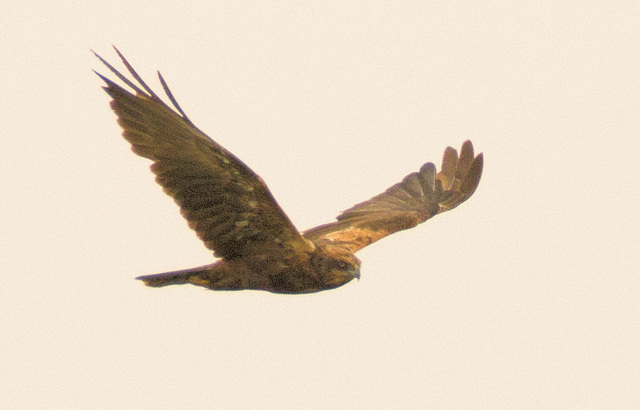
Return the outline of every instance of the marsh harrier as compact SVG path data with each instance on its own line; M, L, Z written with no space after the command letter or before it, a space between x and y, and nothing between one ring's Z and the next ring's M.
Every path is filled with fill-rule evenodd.
M197 128L180 107L160 73L159 80L173 108L167 104L145 83L120 52L115 50L133 79L129 79L97 54L97 58L134 93L129 92L111 80L96 72L107 85L103 88L112 98L111 107L115 112L124 137L132 146L133 152L152 161L151 169L165 192L175 200L188 224L219 260L209 265L184 270L137 277L149 286L156 287L177 284L192 284L215 290L233 290L250 289L292 294L310 293L339 287L359 276L360 262L354 253L390 234L413 227L440 213L453 209L471 196L479 183L483 167L483 154L475 156L471 141L465 141L459 154L451 146L445 149L440 173L430 161L384 192L341 213L334 222L299 232L277 203L264 181L240 160Z

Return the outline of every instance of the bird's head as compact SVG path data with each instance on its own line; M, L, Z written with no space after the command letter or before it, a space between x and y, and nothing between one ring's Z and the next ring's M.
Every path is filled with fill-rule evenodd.
M322 256L318 259L319 269L324 283L327 289L335 288L343 285L355 278L360 279L360 260L355 255L344 248L339 246L326 246L322 251Z

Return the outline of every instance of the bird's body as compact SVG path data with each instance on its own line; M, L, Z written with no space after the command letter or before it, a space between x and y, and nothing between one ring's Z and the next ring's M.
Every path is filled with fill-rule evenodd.
M135 153L153 161L151 168L164 191L176 201L189 225L219 260L213 264L185 270L138 277L149 286L158 287L175 284L191 284L215 290L233 290L250 289L293 294L307 293L336 288L360 276L360 262L353 253L392 233L413 227L437 214L454 208L473 194L480 180L483 164L482 154L474 156L471 141L464 142L460 155L451 146L445 150L441 171L437 173L434 164L428 163L379 195L342 212L334 222L302 232L298 231L277 203L262 179L236 157L195 127L180 107L160 74L159 79L175 110L163 102L146 84L121 54L116 50L137 85L96 54L99 59L121 80L136 92L131 93L107 78L98 74L106 83L105 91L113 98L111 106L116 113L125 139L130 142Z
M214 290L240 290L249 289L270 291L276 293L298 294L314 292L336 288L359 276L360 261L353 255L343 251L339 248L332 252L323 247L317 247L303 255L297 254L277 260L261 258L246 258L234 260L220 260L212 264L196 268L139 277L149 286L156 287L177 284L191 284L208 288Z

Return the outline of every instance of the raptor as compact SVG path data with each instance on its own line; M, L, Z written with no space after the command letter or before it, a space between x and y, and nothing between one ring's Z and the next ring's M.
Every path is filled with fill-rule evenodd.
M180 107L162 76L158 73L159 81L173 107L169 106L146 84L120 52L115 50L133 79L128 78L97 54L96 56L130 91L96 72L106 84L104 88L112 99L111 107L116 114L125 139L131 144L134 153L152 161L151 170L164 191L175 200L188 224L218 260L213 263L195 268L137 277L150 287L181 284L191 284L215 290L235 290L250 289L291 294L301 294L331 289L344 285L360 275L360 262L354 253L390 234L414 227L440 213L453 209L471 196L479 184L483 167L483 154L475 156L471 141L464 141L460 153L450 147L445 149L440 172L429 162L377 196L356 205L338 215L336 221L301 232L296 228L278 204L263 180L243 162L196 127Z

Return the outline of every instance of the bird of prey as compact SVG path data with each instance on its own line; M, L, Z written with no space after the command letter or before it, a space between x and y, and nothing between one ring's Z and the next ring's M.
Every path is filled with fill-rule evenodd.
M150 287L179 284L191 284L215 290L235 290L250 289L289 294L302 294L337 288L360 276L360 262L354 253L390 234L413 227L440 213L453 209L471 196L479 183L483 167L483 154L475 156L471 141L464 142L460 154L451 147L445 149L440 173L431 161L382 193L343 212L332 222L302 232L298 231L276 201L263 180L239 159L197 128L182 110L158 71L159 80L173 108L164 102L142 79L120 52L114 49L133 79L129 79L96 53L96 57L118 78L131 89L132 93L101 74L95 73L107 84L103 88L112 99L110 104L117 117L125 138L131 145L134 153L152 161L151 170L164 191L175 200L188 224L218 260L209 265L183 270L137 277Z

